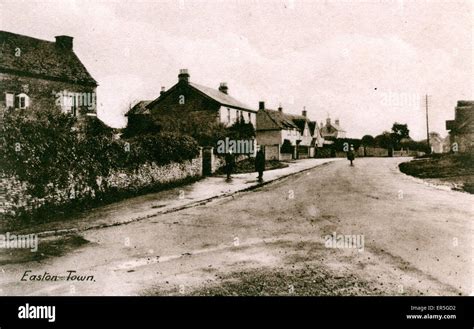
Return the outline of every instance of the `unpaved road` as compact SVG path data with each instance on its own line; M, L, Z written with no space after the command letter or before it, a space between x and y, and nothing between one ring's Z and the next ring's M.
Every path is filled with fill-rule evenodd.
M249 294L307 294L470 295L473 291L474 196L465 193L442 190L400 173L396 164L405 160L398 158L356 159L356 167L349 167L347 161L338 161L303 172L251 191L216 200L203 205L125 225L83 232L82 237L89 242L71 249L63 255L40 260L0 265L1 293L5 295L128 295L218 293L239 294L239 286ZM364 250L327 248L323 237L332 233L364 236ZM79 275L95 277L93 281L20 281L26 270L29 274L67 275L66 271L73 270ZM49 243L40 240L40 253Z

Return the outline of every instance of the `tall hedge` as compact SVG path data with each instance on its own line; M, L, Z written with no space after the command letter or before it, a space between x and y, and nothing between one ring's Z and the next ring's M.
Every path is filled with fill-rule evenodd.
M16 176L19 180L27 182L32 195L38 197L47 196L52 189L67 187L72 177L79 177L90 186L94 186L98 177L106 177L113 169L137 169L141 164L153 162L162 165L172 162L181 162L195 158L199 152L199 146L193 138L176 134L165 134L141 136L128 140L118 140L113 138L109 130L97 122L97 118L87 120L81 123L81 131L76 130L78 126L76 119L55 109L47 109L33 113L23 110L6 110L3 115L0 139L0 174L7 176Z

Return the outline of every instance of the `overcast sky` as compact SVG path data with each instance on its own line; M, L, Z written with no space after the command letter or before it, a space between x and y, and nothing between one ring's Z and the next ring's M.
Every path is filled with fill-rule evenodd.
M124 113L131 102L157 98L161 86L168 88L176 83L179 68L187 68L193 82L217 88L220 82L228 82L229 94L257 109L259 100L264 100L269 108L276 108L280 102L286 112L300 113L304 105L311 119L324 122L328 115L333 119L339 118L349 137L361 137L365 134L376 135L391 128L392 122L408 123L412 138L419 139L426 137L424 95L429 93L430 129L446 135L445 120L453 119L456 100L474 99L473 44L473 3L469 1L326 0L322 1L187 1L158 2L154 1L29 1L15 2L0 0L0 29L52 41L57 34L74 36L74 50L98 83L99 118L116 127L125 125Z

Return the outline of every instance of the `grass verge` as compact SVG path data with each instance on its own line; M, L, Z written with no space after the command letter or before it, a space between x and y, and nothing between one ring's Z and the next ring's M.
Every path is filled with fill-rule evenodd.
M409 162L402 163L398 166L402 172L409 175L424 179L431 178L439 179L444 182L452 183L455 188L469 193L474 194L474 154L470 153L459 153L455 154L436 154L416 159Z

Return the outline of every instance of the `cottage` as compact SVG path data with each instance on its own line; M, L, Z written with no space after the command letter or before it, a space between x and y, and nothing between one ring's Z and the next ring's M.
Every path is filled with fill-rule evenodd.
M321 140L321 136L316 122L310 121L307 116L307 111L303 110L301 115L297 115L284 113L281 106L276 110L266 109L264 102L260 102L259 106L259 110L257 114L257 144L265 147L266 159L283 159L286 157L281 153L281 148L284 143L290 143L294 151L293 157L296 158L312 156L314 153L314 148Z
M27 109L34 111L40 110L45 108L58 107L64 112L81 118L87 115L96 116L96 91L97 83L73 51L73 38L69 36L56 36L56 42L48 41L4 31L0 31L0 109L10 108Z
M446 129L449 130L449 138L452 151L467 152L474 150L474 101L461 101L457 101L457 105L455 109L455 119L446 121Z
M322 137L325 139L326 143L339 138L345 138L346 136L346 132L345 130L341 128L339 119L336 119L334 123L332 123L330 118L326 118L326 125L324 125L321 121L321 129L320 129Z
M190 81L190 75L186 69L182 69L179 73L177 83L166 91L162 88L159 97L145 105L139 104L130 110L127 114L129 122L133 122L138 116L142 116L147 117L158 124L162 124L166 121L179 122L188 121L208 123L221 123L229 127L239 119L243 122L250 123L255 127L257 111L248 106L229 95L229 89L226 83L222 82L217 90L215 89L197 84ZM174 120L169 120L171 116Z

